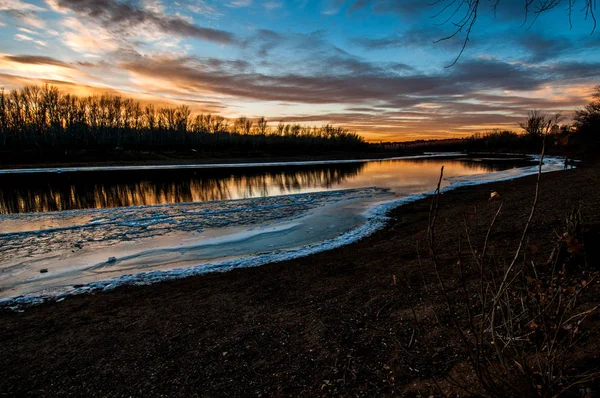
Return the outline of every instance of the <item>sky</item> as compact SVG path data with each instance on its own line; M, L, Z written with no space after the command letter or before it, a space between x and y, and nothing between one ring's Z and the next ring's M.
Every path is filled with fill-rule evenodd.
M594 86L600 83L600 28L594 30L593 18L584 11L585 0L575 1L569 21L568 2L564 0L551 10L538 15L536 0L526 14L523 0L500 0L494 11L491 0L482 0L466 48L455 64L465 39L464 30L446 41L465 14L464 6L455 11L460 0L178 0L0 0L0 87L10 90L29 84L49 83L77 95L92 95L106 92L160 104L188 104L194 113L209 112L229 118L265 116L271 123L290 122L313 125L329 123L344 126L375 142L461 137L498 128L516 130L531 108L550 114L559 112L568 116L591 100Z

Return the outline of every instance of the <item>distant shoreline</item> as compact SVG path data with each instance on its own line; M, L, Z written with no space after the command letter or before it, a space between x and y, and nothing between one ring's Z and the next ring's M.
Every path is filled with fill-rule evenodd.
M401 151L379 152L374 151L356 152L340 152L322 153L311 155L292 154L288 155L259 153L251 153L247 154L233 153L226 154L220 153L205 154L201 153L153 152L143 152L137 153L128 151L114 152L68 152L67 155L61 154L49 158L47 153L38 153L33 151L29 153L10 154L0 152L0 170L38 168L96 167L143 166L194 165L237 163L264 163L330 161L355 160L371 160L397 158L416 156L425 156L429 153L448 153L448 151ZM464 157L478 156L484 153L474 152L464 153ZM17 154L20 159L27 157L28 161L18 161L14 158ZM498 153L493 156L502 158L508 154ZM515 153L509 155L527 156L527 153Z
M411 159L424 159L433 158L438 159L453 158L461 156L461 154L442 152L438 154L406 155L407 156L388 157L345 158L336 159L321 159L291 160L275 161L270 159L247 161L243 158L238 161L229 161L184 163L180 162L171 164L149 164L115 165L101 165L97 166L91 165L80 166L46 167L31 167L0 169L0 175L16 174L83 172L100 171L98 172L119 171L173 170L184 169L202 169L221 168L226 169L255 168L264 167L271 168L292 166L290 167L322 166L375 161Z
M13 154L0 152L0 169L46 167L85 167L147 165L207 164L241 162L247 163L260 162L265 162L323 160L331 160L373 158L382 158L399 156L399 153L353 152L343 152L321 153L312 155L300 154L273 154L257 152L243 153L221 153L213 152L209 153L191 152L186 153L176 152L149 152L115 151L110 152L72 151L65 153L32 152ZM423 153L421 152L403 153L405 155Z

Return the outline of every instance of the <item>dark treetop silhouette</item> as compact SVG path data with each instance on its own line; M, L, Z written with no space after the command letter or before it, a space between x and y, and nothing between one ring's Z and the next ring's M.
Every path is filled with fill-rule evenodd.
M209 151L227 149L292 151L298 153L319 149L327 150L336 149L343 150L364 148L366 144L362 137L341 127L326 125L318 127L279 123L276 127L270 127L266 119L261 117L256 123L245 117L238 118L231 124L224 117L207 114L192 115L189 107L185 105L174 107L156 107L151 104L144 106L133 99L110 95L80 97L60 92L55 86L29 86L9 92L0 91L0 151L50 150L131 150L135 151L170 150L188 151L193 150Z

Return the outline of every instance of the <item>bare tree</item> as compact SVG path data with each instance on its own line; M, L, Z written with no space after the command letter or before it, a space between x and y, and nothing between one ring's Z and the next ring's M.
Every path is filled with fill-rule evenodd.
M217 133L222 132L228 130L228 124L226 120L221 116L216 116L212 119L211 128L211 132L213 133Z
M578 132L586 135L590 135L598 132L600 124L600 85L595 87L595 91L593 95L594 100L587 105L581 110L576 111L575 118L575 126Z
M2 147L6 147L8 136L8 117L7 110L8 106L7 105L8 97L5 92L3 87L0 91L0 129L2 132Z
M234 127L235 132L242 134L248 135L251 132L253 123L251 120L246 117L242 116L235 120Z
M455 65L463 53L469 40L473 28L481 11L481 7L490 6L495 16L499 5L501 4L503 0L492 0L489 2L482 2L479 0L435 0L432 5L439 8L433 18L447 18L441 22L441 25L451 24L454 28L453 32L450 35L440 38L437 42L448 40L453 38L460 34L464 34L464 40L460 51L452 63L446 67ZM524 14L524 20L522 26L529 23L530 26L535 23L539 16L546 12L555 8L561 4L567 4L567 9L569 20L569 26L572 27L572 16L574 8L579 4L576 0L523 0ZM583 0L581 10L585 12L585 19L591 18L593 25L591 35L595 31L597 23L595 14L596 6L596 0Z
M280 121L276 128L276 132L278 136L283 136L284 134L285 125Z
M560 114L556 114L552 116L548 116L543 114L538 110L530 110L526 122L520 122L519 125L527 134L536 137L541 137L546 134L552 131L556 125L558 128L558 124L564 117Z
M519 125L524 131L527 134L537 137L541 136L546 122L546 116L542 114L538 109L529 111L527 120L524 122L520 122Z
M298 150L310 150L316 147L325 148L346 146L351 147L365 146L365 142L359 135L343 130L340 137L327 135L325 127L321 129L291 125L280 124L279 131L270 129L264 116L258 120L254 129L252 120L241 116L232 127L224 117L205 114L193 115L188 105L156 107L150 104L142 108L141 104L133 99L110 95L92 96L81 98L71 94L62 93L54 86L30 86L8 92L0 89L0 150L5 151L88 149L99 150L170 150L188 149L192 146L213 149L257 147L281 149L282 145Z
M257 134L262 135L266 135L268 128L268 124L267 120L263 117L262 117L257 120L256 130Z

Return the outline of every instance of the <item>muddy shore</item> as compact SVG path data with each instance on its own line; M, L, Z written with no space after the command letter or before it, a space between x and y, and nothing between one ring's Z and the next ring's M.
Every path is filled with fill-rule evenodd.
M431 310L443 311L442 299L435 293L433 276L425 270L430 265L417 254L417 244L427 226L429 200L422 200L393 210L389 225L372 236L342 248L291 261L138 287L123 287L104 293L77 297L29 308L20 313L0 312L0 396L313 396L400 395L428 390L432 377L443 377L447 371L456 372L452 360L455 342L449 334L439 354L439 366L413 353L398 352L398 342L407 342L414 327L409 311L416 307L418 316L427 319ZM528 215L535 187L535 176L459 189L441 195L438 236L444 278L455 278L455 255L465 212L476 215L469 226L477 244L500 203L488 200L492 191L498 192L504 205L491 237L491 251L512 254ZM557 230L562 227L566 214L578 207L586 223L596 229L600 224L600 165L589 165L580 169L543 174L539 201L528 240L539 248L533 257L547 258ZM393 276L407 283L405 290L393 285ZM598 345L590 345L590 355L598 357ZM585 244L598 248L600 241Z

